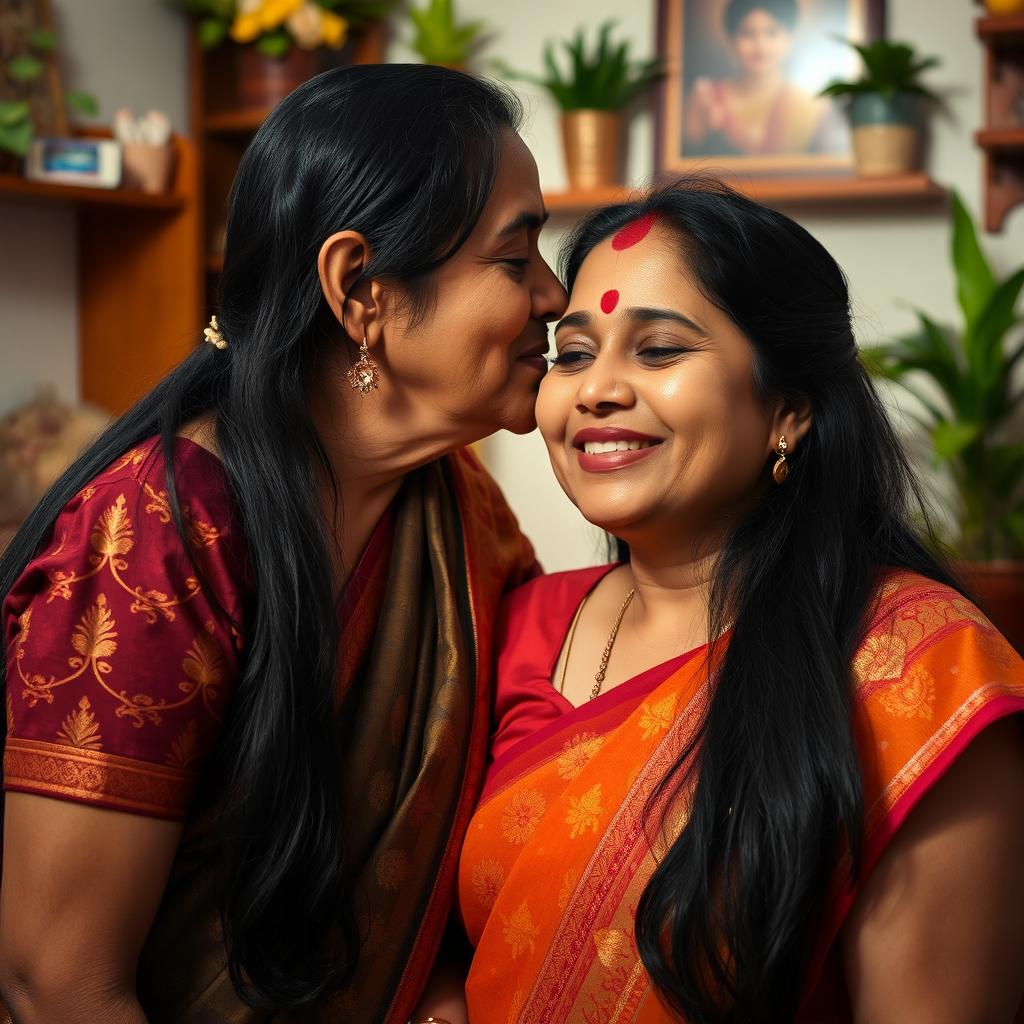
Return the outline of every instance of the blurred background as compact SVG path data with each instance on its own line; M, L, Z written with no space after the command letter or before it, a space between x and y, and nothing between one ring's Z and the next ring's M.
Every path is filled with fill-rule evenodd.
M535 155L552 219L541 245L550 262L571 224L591 207L692 167L719 172L799 220L832 251L850 279L858 338L930 488L953 551L979 574L1001 572L996 588L1020 587L1024 540L1024 433L1019 412L1021 338L1016 321L1024 258L1024 0L766 0L760 3L720 0L411 0L407 3L312 0L0 0L0 519L9 529L103 418L120 411L195 344L214 306L226 191L248 139L279 97L321 68L337 63L429 60L503 78L521 95L529 112L524 137ZM491 437L481 449L549 571L605 559L607 547L556 488L539 435Z

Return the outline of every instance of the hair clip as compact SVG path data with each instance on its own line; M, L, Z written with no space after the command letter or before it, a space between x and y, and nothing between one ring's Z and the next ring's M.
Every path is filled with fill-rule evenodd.
M228 347L228 343L221 332L216 315L211 317L209 326L204 329L204 340L213 345L219 350L223 350Z

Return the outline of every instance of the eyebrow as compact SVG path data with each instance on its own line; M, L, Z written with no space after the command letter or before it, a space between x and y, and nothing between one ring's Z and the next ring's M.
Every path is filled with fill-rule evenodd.
M649 307L629 307L623 311L628 318L635 322L642 323L665 321L677 323L704 337L708 336L707 330L688 317L669 309ZM584 311L580 311L568 315L559 321L555 326L556 332L564 327L584 327L589 326L593 319L590 314Z
M550 212L545 209L540 216L532 211L522 211L517 216L498 232L498 239L503 240L521 233L524 229L530 231L540 229L550 216Z

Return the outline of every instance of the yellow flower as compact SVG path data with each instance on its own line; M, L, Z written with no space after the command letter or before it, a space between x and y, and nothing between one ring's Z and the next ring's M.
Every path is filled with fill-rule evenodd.
M261 34L260 18L257 12L247 14L239 14L231 26L230 35L233 40L240 44L250 43Z
M344 18L332 12L324 11L321 26L325 45L333 49L341 49L347 38L350 23Z
M661 732L666 731L671 726L677 700L677 695L672 694L651 706L645 701L641 706L641 716L638 724L643 731L642 740L649 740Z
M304 0L265 0L258 13L261 30L267 32L279 27L292 14L302 6Z

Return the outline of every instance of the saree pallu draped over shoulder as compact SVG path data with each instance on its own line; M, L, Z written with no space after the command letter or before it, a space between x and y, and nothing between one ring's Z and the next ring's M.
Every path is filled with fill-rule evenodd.
M726 634L713 650L703 649L662 675L647 673L562 716L497 755L467 838L460 867L459 896L463 920L476 950L467 986L471 1024L664 1024L675 1019L656 998L637 952L634 931L635 910L657 862L687 821L686 793L670 804L655 802L651 817L644 812L659 783L694 736L709 701L709 679L729 639ZM948 588L913 575L892 575L882 583L872 623L854 658L853 731L862 766L865 803L865 864L858 882L850 884L848 859L838 862L807 980L801 1021L847 1020L848 1007L836 978L835 941L859 887L915 804L981 730L1002 716L1024 712L1024 662L973 605Z
M409 476L385 526L377 531L350 582L343 603L342 675L337 707L349 862L356 866L355 904L361 944L352 983L305 1011L276 1012L251 1009L237 997L228 975L223 937L218 924L216 882L207 867L206 851L216 842L216 807L188 830L140 964L139 993L151 1021L248 1024L274 1020L398 1024L408 1018L429 975L451 907L458 852L484 776L489 705L492 624L503 590L537 573L534 555L492 479L469 452L460 452Z

